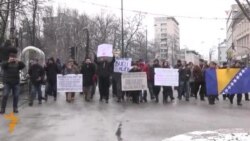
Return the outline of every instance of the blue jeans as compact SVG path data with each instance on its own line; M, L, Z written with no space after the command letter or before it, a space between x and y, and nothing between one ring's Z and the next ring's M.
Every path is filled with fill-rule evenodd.
M42 101L42 97L41 84L32 84L31 88L31 92L30 103L33 103L33 101L36 97L36 94L38 94L38 100L41 101Z
M16 109L18 108L18 99L20 91L20 85L18 84L9 84L5 83L4 85L3 96L1 108L4 109L5 109L7 104L8 98L9 95L12 90L13 98L13 108Z
M189 87L189 81L180 81L179 84L178 98L181 99L183 95L186 99L187 101L189 98L189 92L190 94Z

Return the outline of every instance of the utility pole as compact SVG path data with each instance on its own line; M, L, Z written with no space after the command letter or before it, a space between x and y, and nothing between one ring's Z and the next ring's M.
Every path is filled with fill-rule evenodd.
M174 66L174 49L175 49L175 38L173 39L172 44L174 44L172 45L172 65ZM186 54L185 54L186 55ZM186 56L185 57L186 57Z
M122 43L122 57L124 57L124 30L123 23L124 25L123 20L123 0L121 0L121 29Z

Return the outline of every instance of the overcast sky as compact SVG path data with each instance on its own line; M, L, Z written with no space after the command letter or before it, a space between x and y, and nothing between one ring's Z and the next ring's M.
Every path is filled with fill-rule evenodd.
M180 36L181 48L185 48L187 47L190 49L196 50L206 58L208 57L208 53L211 48L217 48L219 42L226 38L226 20L220 18L226 18L227 16L225 11L229 10L231 5L235 3L234 0L124 0L124 9L129 10L136 10L150 13L154 13L172 16L175 16L178 21L180 25ZM61 7L65 7L79 9L80 12L84 12L90 15L98 14L101 12L114 13L120 16L120 11L117 9L121 6L120 0L54 0L54 5L56 6L61 5ZM154 17L157 17L157 15L147 14L143 24L148 27L149 33L149 39L154 39ZM137 13L125 11L123 16L132 16ZM213 58L217 60L217 52ZM109 7L109 8L102 7L101 5L105 5ZM209 19L216 17L220 19ZM204 17L202 18L193 18L195 17ZM96 4L101 4L99 6Z

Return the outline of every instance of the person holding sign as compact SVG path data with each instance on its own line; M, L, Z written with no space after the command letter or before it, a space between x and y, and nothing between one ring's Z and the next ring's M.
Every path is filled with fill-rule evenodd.
M97 60L97 56L95 54L95 62L97 65L98 84L99 88L100 96L100 101L101 103L104 98L106 101L106 103L108 103L109 97L110 78L114 62L115 62L115 58L114 56L111 62L109 62L103 57L100 58L100 61Z
M135 91L130 91L128 92L132 98L132 102L138 104L140 103L139 98L139 96L141 92L141 90L137 90ZM131 73L136 72L141 72L140 68L139 68L135 62L132 63L132 69L128 72L133 72Z
M74 63L74 60L73 59L69 59L68 64L67 62L66 67L63 71L63 75L72 74L77 74L79 72L77 67ZM70 103L71 102L74 100L75 94L74 92L66 92L66 101Z
M160 102L159 101L159 95L161 88L160 86L156 86L155 84L155 80L154 82L153 91L154 94L156 99L156 103ZM154 77L154 73L156 72L154 72L155 68L161 68L160 63L159 65L159 61L160 60L156 59L155 58L154 63L152 67L151 73L153 73L151 76L153 77L153 81L155 78Z
M163 86L163 102L164 104L167 103L168 99L169 96L172 102L174 100L172 87L170 86ZM163 61L162 66L162 68L170 68L169 62L167 61Z
M93 63L91 62L90 58L86 58L84 63L83 63L81 67L81 71L80 71L83 76L83 89L85 96L85 101L90 101L91 97L91 91L94 84L94 82L93 78L95 74L95 67Z

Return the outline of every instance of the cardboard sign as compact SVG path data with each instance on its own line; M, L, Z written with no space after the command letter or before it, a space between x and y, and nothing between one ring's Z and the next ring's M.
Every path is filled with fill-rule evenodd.
M179 84L179 76L178 69L174 69L162 68L155 68L155 73L154 78L155 76L154 82L156 86L178 86Z
M70 75L57 75L57 91L60 92L82 92L83 90L83 86L82 84L83 78L82 74L76 74L78 75L72 74L68 74Z
M121 59L116 59L115 63L114 64L114 72L124 73L128 72L131 68L131 64L132 60L131 58L119 58Z
M110 44L102 44L98 46L97 55L97 57L113 57L113 46Z
M147 83L147 76L145 72L133 72L129 73L126 73L122 74L122 91L135 91L146 90L148 88Z

